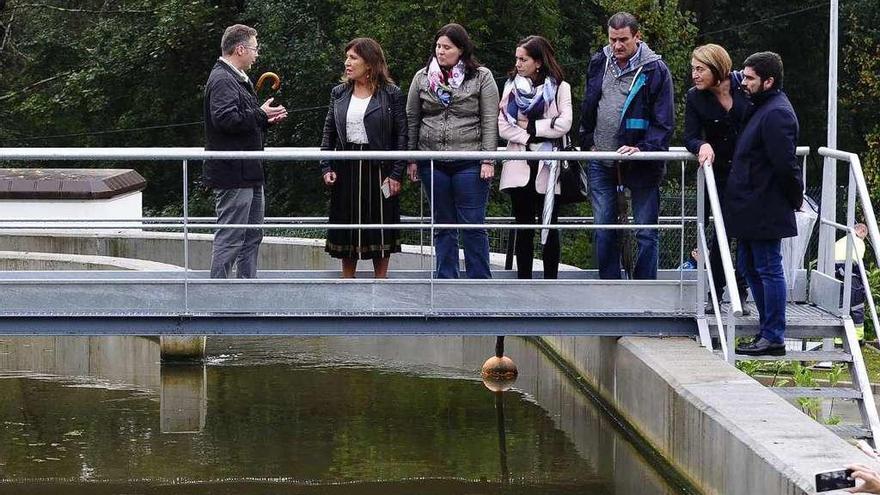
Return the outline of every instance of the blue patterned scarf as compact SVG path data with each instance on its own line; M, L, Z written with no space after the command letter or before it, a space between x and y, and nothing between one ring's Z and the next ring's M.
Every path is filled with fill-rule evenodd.
M506 83L505 92L511 91L506 110L506 119L512 124L516 125L518 112L532 118L540 118L544 113L545 107L555 100L558 84L553 77L547 76L543 84L535 87L530 79L519 75Z

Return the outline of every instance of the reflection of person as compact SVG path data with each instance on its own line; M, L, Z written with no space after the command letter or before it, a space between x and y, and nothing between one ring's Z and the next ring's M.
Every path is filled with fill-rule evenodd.
M226 29L221 41L222 55L215 64L206 84L204 93L205 149L251 151L263 149L264 135L269 125L279 122L288 115L283 106L271 106L271 98L260 107L252 83L246 73L259 56L256 30L245 25L233 25ZM213 189L218 224L262 224L264 213L264 176L261 160L205 160L204 183ZM215 233L212 251L211 278L228 278L234 263L238 279L256 277L258 251L263 232L259 229L224 228Z
M771 52L761 52L749 56L744 63L742 86L754 105L754 110L741 132L734 151L733 162L725 194L724 216L729 234L738 240L737 264L746 277L759 314L759 332L751 342L737 347L736 353L750 355L785 355L784 339L786 302L786 286L782 264L781 239L798 235L794 212L803 204L803 182L796 151L799 126L796 114L782 89L783 65L780 56Z
M374 40L367 38L356 38L345 47L345 72L342 83L333 88L324 127L321 150L406 150L407 132L404 97L400 89L391 80L381 46ZM385 161L355 160L343 162L321 161L324 183L332 188L329 220L330 224L395 224L400 222L399 191L405 165L403 160L391 162ZM326 250L331 256L342 259L342 277L354 278L358 259L372 259L376 279L386 277L391 253L400 252L401 244L397 230L390 229L348 230L330 229L327 235ZM382 192L383 185L390 193L387 199Z
M579 132L582 150L601 151L615 151L624 156L641 151L666 151L674 129L673 83L667 65L641 40L638 21L629 13L619 12L608 20L609 44L592 57L588 65ZM622 162L589 161L588 171L595 224L617 224L617 206L618 184L627 187L631 192L634 221L638 224L657 224L659 213L659 185L665 172L665 163L652 161ZM636 279L656 279L659 254L659 235L657 229L640 229L634 233L639 246L632 277ZM621 275L621 253L616 230L600 229L595 232L599 276L604 279L619 279Z
M845 467L853 471L852 478L859 480L863 482L855 487L844 490L851 493L880 494L880 474L871 468L863 464L853 464Z
M497 128L498 90L490 70L481 66L474 56L474 46L466 30L458 24L446 24L435 36L433 50L426 66L416 73L410 85L406 107L409 130L409 149L437 151L497 151L498 132ZM434 162L432 177L430 161L409 165L408 173L412 181L424 180L424 191L433 196L433 219L438 224L482 224L485 220L490 181L494 175L493 160L449 160ZM462 233L467 278L490 278L488 232L484 229L464 229ZM459 278L458 229L436 229L434 236L438 278Z
M867 297L857 260L863 259L866 248L864 239L867 235L867 226L863 223L854 224L853 249L849 257L852 261L850 309L858 340L864 341L864 329L865 305ZM847 244L847 235L835 242L835 275L838 280L844 281Z
M723 200L732 161L734 149L739 131L750 107L748 99L739 87L743 76L737 72L731 72L732 62L726 50L719 45L707 44L696 48L692 53L691 74L694 85L686 94L684 142L688 151L698 155L698 162L701 166L707 162L712 164L719 200ZM726 284L722 269L721 259L716 237L710 238L708 263L712 272L716 293L720 298ZM747 283L740 271L736 269L735 274L740 299L744 302L747 295ZM710 212L708 206L704 217L707 225ZM710 302L706 307L707 312L713 309ZM748 309L743 307L743 313L748 315Z
M539 150L549 151L558 146L559 141L570 129L572 122L571 89L548 41L541 36L529 36L520 42L516 49L516 63L502 93L498 123L500 136L507 141L507 151ZM499 187L510 195L516 223L525 224L541 223L545 192L552 186L559 194L559 185L549 186L549 163L544 160L509 160L504 162ZM534 230L517 230L515 243L518 279L531 279L534 248ZM549 231L542 253L545 280L557 278L560 255L559 230L555 229ZM558 202L554 202L551 223L558 223Z

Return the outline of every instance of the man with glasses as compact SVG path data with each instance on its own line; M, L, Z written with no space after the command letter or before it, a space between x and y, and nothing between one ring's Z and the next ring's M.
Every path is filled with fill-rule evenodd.
M259 56L256 29L243 25L233 25L226 29L221 41L221 56L214 66L205 87L204 112L206 150L241 151L262 151L265 133L269 126L286 118L287 112L283 106L272 106L272 97L260 106L253 85L246 73ZM213 190L218 224L262 224L264 215L264 177L262 161L254 159L205 160L204 183ZM256 278L258 250L262 237L262 229L224 228L216 231L212 248L211 278L228 278L235 264L237 278Z
M668 66L641 39L638 20L630 13L619 12L610 18L607 24L609 43L591 58L587 69L586 84L581 110L580 136L582 150L613 152L628 156L641 151L667 151L674 127L673 85ZM588 169L595 224L613 224L618 222L618 203L624 187L630 190L635 224L657 224L659 213L659 185L665 172L665 161L589 161ZM596 250L600 279L621 279L621 247L618 242L619 231L599 228L596 232ZM637 256L630 277L636 279L656 279L659 255L659 237L657 229L639 229L635 234L638 245Z

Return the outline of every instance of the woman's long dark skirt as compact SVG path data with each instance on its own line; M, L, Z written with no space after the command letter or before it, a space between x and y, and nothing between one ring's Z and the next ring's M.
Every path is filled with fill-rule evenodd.
M384 172L380 163L365 160L337 161L333 167L336 174L336 182L331 190L329 224L396 224L400 222L399 195L386 199L381 191L381 185L387 176ZM328 229L325 251L335 258L364 259L375 259L388 257L392 253L401 252L401 243L398 229ZM349 145L348 149L362 149L357 145Z

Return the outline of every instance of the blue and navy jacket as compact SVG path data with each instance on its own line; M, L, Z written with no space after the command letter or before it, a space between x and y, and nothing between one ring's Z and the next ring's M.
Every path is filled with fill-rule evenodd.
M619 146L636 146L641 151L667 151L675 126L673 86L671 75L665 63L658 59L643 65L634 83L623 109L621 123L617 135ZM588 65L584 97L581 107L581 118L579 130L582 150L588 150L594 145L593 134L596 126L598 105L601 98L604 72L609 61L604 49L593 55ZM630 166L625 167L624 183L628 186L642 187L659 185L665 173L665 162L651 161L632 161ZM643 44L642 49L648 48Z

